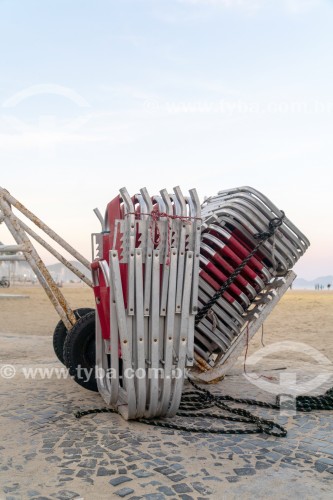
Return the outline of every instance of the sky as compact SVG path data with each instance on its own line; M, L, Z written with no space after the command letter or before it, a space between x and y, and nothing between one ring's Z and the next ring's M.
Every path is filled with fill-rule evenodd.
M299 276L308 279L333 273L332 189L333 139L333 0L69 0L0 0L0 183L90 260L90 234L101 230L93 209L97 206L103 213L108 203L124 185L132 195L145 185L151 194L180 185L184 193L195 186L201 199L228 188L249 185L267 195L310 239L311 247L294 269ZM0 227L0 241L10 242L3 223ZM41 252L47 264L55 261Z

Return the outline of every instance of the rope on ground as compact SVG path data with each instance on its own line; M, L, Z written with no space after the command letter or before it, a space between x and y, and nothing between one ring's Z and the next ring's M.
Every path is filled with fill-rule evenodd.
M234 408L227 405L224 401L246 405L256 406L269 409L280 410L281 408L280 400L282 395L278 395L275 404L253 399L236 398L228 395L214 395L207 390L200 387L192 380L188 379L195 390L184 392L177 416L185 418L205 418L245 423L254 425L254 428L244 429L236 429L197 427L191 427L184 425L168 422L167 419L148 419L142 418L137 420L137 422L152 426L195 433L224 434L251 434L262 433L277 437L285 437L287 433L286 429L274 421L255 416L250 412L242 408ZM294 401L292 396L290 409L295 409L302 412L309 412L319 410L333 410L333 387L320 396L297 396ZM92 414L107 413L119 414L116 409L108 408L97 408L75 412L75 417L79 419L84 416ZM214 407L218 409L231 414L232 415L218 414L211 412L207 412L208 409L212 410ZM284 404L283 409L288 409Z

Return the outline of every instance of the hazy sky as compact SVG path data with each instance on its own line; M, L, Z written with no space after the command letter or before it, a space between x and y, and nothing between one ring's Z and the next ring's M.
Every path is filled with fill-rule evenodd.
M331 180L333 144L333 2L329 0L59 0L0 0L0 183L82 252L90 259L90 232L99 231L99 224L92 211L97 205L103 213L106 205L124 185L132 194L145 185L152 194L165 187L181 186L184 192L193 187L197 188L201 199L222 189L250 184L270 197L311 240L312 247L295 268L300 277L310 278L333 273L333 234L332 230L333 184ZM0 228L0 240L8 240L3 224Z

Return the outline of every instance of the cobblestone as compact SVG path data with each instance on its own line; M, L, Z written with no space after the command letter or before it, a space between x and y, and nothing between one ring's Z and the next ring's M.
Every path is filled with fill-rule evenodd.
M0 380L1 411L0 443L0 499L59 499L97 498L101 500L116 498L158 500L167 498L196 499L200 498L219 499L222 491L226 497L243 496L237 492L255 485L260 489L262 483L282 473L296 480L290 483L297 489L313 484L318 486L321 498L330 498L333 475L333 412L314 412L286 418L273 411L256 408L249 409L256 415L262 415L286 426L289 435L282 439L263 434L217 435L171 432L131 422L126 422L118 415L100 414L76 420L73 416L75 410L104 406L100 396L80 388L70 380L24 381L19 382ZM239 374L227 378L217 386L209 390L240 396L246 393L248 397L267 398ZM241 425L234 422L226 423L221 421L215 424L231 429ZM204 419L199 419L201 425L208 425ZM285 491L279 497L287 496ZM182 421L177 417L173 422ZM38 471L38 476L30 471Z

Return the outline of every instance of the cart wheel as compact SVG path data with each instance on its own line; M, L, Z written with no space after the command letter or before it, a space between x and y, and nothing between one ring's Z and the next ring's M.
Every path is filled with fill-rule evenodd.
M93 391L98 392L97 382L95 375L96 354L95 343L95 309L79 319L78 321L68 333L65 340L64 347L64 361L66 366L69 370L70 374L78 384L87 389Z
M61 363L65 364L64 357L63 353L65 340L68 332L62 320L60 320L57 325L54 331L53 338L53 345L54 351L56 355L61 362ZM76 318L78 319L95 309L89 308L79 308L73 311Z

